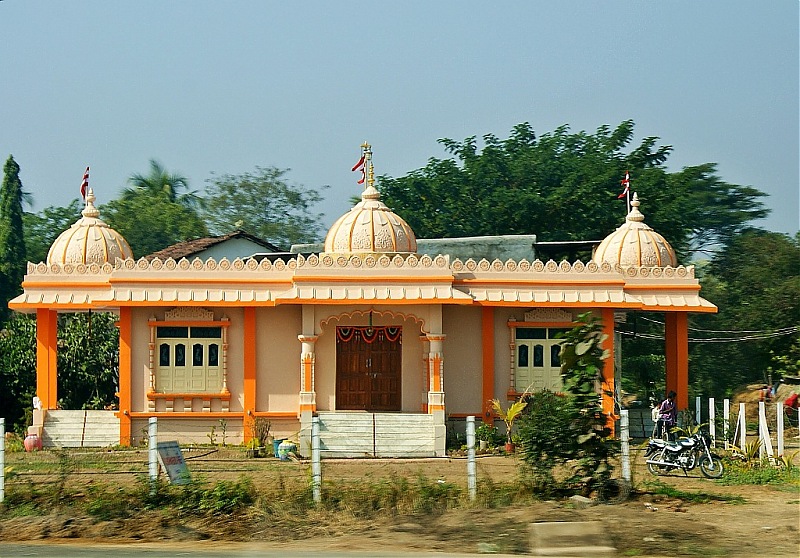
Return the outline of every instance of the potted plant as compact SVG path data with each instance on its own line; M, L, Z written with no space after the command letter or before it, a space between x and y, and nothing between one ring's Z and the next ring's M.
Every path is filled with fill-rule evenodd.
M259 441L255 438L251 438L246 445L246 454L248 458L255 458L261 456L261 448L258 447Z
M509 453L513 452L515 447L512 438L512 430L514 423L528 403L520 399L511 404L511 406L506 410L503 409L499 399L493 399L491 402L497 416L504 421L506 428L506 439L505 450Z
M482 422L475 430L475 436L479 443L480 450L487 450L490 446L493 447L497 444L497 439L499 435L497 428L492 424Z
M262 457L267 453L265 448L271 446L272 442L270 434L271 422L264 417L254 417L250 423L251 433L251 437L247 445L249 457Z

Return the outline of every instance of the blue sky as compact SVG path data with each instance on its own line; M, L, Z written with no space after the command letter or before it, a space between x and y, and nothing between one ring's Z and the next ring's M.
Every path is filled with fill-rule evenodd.
M794 235L800 225L798 119L798 4L796 0L751 1L505 1L283 2L140 1L135 2L6 0L0 2L0 157L12 154L20 165L24 188L34 196L34 211L76 198L84 168L92 166L91 183L101 204L116 196L132 172L147 172L150 157L189 178L192 189L202 190L211 173L244 173L262 165L290 169L288 180L316 190L326 185L323 221L327 226L350 207L349 198L361 191L351 170L364 139L374 145L376 172L399 176L424 165L429 157L445 155L435 140L493 133L505 138L514 125L527 120L540 135L566 123L574 132L634 119L638 137L655 136L674 148L669 169L715 161L722 179L764 190L773 215L758 225Z

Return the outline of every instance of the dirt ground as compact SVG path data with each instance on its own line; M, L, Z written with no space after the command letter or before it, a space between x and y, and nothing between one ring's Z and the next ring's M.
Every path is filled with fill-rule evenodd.
M634 465L634 492L623 503L594 505L580 510L567 501L546 501L495 509L453 509L439 515L385 517L370 521L346 514L320 514L301 523L274 517L259 517L255 511L245 518L181 519L154 510L131 518L109 521L58 514L18 517L0 521L0 541L138 543L203 541L204 548L228 541L308 550L363 551L390 550L522 554L530 552L528 527L531 522L554 521L601 521L620 556L679 556L684 555L746 557L760 556L797 557L800 553L800 490L762 486L727 486L702 478L696 470L690 478L675 474L658 479L681 490L744 497L745 503L712 502L697 504L648 493L648 482L656 479L646 471L640 459ZM411 477L417 474L465 485L466 463L464 459L425 460L334 460L322 464L325 479L377 479L400 475ZM241 461L243 467L263 467L246 470L258 485L277 466L287 477L308 478L308 463L271 460ZM502 481L516 474L518 463L514 457L495 456L478 458L478 477ZM222 459L217 466L230 476L244 474ZM189 467L208 472L215 468L213 459L201 465L199 460ZM21 470L26 466L23 454L16 466Z

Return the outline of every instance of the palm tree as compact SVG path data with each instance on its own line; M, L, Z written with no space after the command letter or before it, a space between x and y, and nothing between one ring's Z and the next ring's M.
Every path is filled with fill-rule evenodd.
M140 194L165 195L169 201L191 209L197 209L203 206L203 199L194 191L188 191L188 178L180 174L174 173L169 173L161 163L154 159L150 159L150 172L146 175L135 173L130 176L128 181L131 186L122 191L122 200L130 200ZM186 190L185 194L180 192Z

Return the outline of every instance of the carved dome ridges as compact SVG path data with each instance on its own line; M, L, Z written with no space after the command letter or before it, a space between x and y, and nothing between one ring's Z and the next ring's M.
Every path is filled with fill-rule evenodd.
M593 260L599 264L605 262L614 266L631 267L676 267L678 263L674 250L663 236L644 223L644 216L639 210L640 203L638 199L638 194L634 193L630 211L625 222L615 231L606 237L596 249Z
M99 218L99 212L94 205L95 197L93 190L89 189L86 199L86 205L82 213L82 217L69 228L61 233L52 244L47 255L47 264L103 264L109 262L115 262L117 258L124 259L133 258L133 254L126 240L116 231Z

